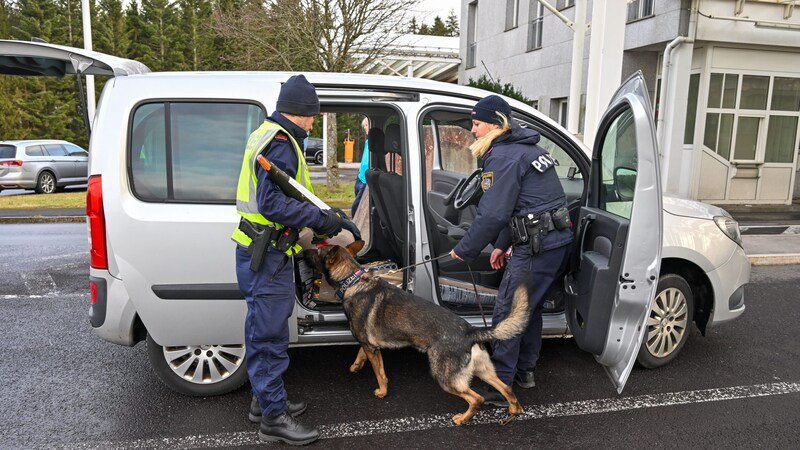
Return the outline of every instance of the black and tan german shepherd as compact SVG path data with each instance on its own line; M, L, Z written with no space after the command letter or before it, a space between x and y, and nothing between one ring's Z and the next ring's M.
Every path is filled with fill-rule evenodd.
M379 386L373 394L382 399L387 393L388 380L385 374L380 349L402 348L411 346L428 355L432 375L446 392L459 396L470 404L466 412L453 416L453 420L458 426L471 420L485 399L469 387L473 376L477 376L496 389L509 401L509 417L522 413L523 409L509 386L498 379L488 353L479 343L513 338L523 331L528 322L529 312L527 289L524 283L515 293L510 315L492 329L475 329L461 318L448 310L393 286L371 272L365 272L353 257L364 245L364 241L356 241L344 248L336 245L303 251L303 257L323 275L331 286L338 289L344 284L343 305L352 333L361 345L358 355L350 368L351 373L360 370L366 361L370 361Z

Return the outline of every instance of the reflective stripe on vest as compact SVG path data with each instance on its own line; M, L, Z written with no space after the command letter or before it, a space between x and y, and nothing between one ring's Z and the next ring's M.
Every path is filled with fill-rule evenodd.
M309 173L305 158L300 147L291 134L275 123L267 120L256 130L250 136L244 152L242 165L238 182L236 203L237 213L242 217L254 223L266 226L272 225L281 230L284 225L270 221L259 213L257 198L257 188L258 180L256 174L257 157L274 138L279 131L288 136L296 152L298 159L298 166L295 180L305 185L307 189L313 192ZM236 227L232 235L232 239L241 245L249 246L252 240ZM300 245L296 245L285 253L291 255L301 250Z

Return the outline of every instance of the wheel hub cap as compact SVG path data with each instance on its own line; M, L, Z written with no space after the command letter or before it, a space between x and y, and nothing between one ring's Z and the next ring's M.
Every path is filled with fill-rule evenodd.
M175 374L188 381L199 384L210 384L217 383L229 377L241 366L244 361L245 349L244 345L203 345L201 346L180 346L163 348L164 356L166 361Z
M675 351L687 331L688 321L688 311L686 298L679 289L669 288L659 293L656 298L647 323L648 328L646 345L649 352L655 357L665 357Z

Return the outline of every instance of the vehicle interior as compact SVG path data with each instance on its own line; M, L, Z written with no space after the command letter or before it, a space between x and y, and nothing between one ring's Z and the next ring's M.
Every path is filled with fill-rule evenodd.
M470 195L479 188L480 176L473 176L481 163L471 155L469 147L472 143L470 111L466 109L446 108L433 109L426 113L419 124L421 140L420 152L424 152L424 174L420 177L406 177L407 133L397 111L388 107L327 107L325 112L335 112L341 117L346 114L352 115L354 124L366 116L370 123L367 135L371 168L365 173L367 187L354 220L359 227L366 243L357 258L362 264L380 267L403 267L414 259L407 219L407 195L410 182L425 182L425 202L423 213L433 258L449 253L466 233L477 213L478 195ZM465 315L490 312L505 269L493 270L488 262L493 246L488 245L477 259L471 263L445 258L435 261L433 267L440 303L457 313ZM583 176L590 168L576 153L582 151L573 146L555 130L531 117L515 117L516 122L521 126L537 129L542 135L539 145L548 150L557 162L556 170L566 193L574 224L589 180ZM545 303L544 312L559 312L564 310L563 289L553 289ZM303 302L311 309L325 311L339 306L328 302L333 293L324 290L316 296L319 302ZM404 286L406 273L396 274L395 285ZM309 300L312 296L306 291L305 296ZM314 287L306 280L309 290ZM480 305L476 300L477 289Z
M474 141L471 131L470 110L444 109L430 110L423 118L421 125L425 162L426 203L425 214L429 236L434 257L449 253L464 235L476 216L481 190L479 185L480 177L477 172L480 162L472 157L469 147ZM461 314L473 314L484 308L493 307L504 269L493 270L488 262L493 247L490 243L477 259L469 264L447 258L435 262L434 267L441 304ZM550 152L557 163L556 169L566 194L574 223L587 185L583 175L588 172L588 165L574 155L580 150L572 146L554 130L530 117L514 117L519 126L534 128L541 133L540 145ZM544 305L544 312L557 312L564 310L563 289L553 289ZM480 305L476 301L476 289Z

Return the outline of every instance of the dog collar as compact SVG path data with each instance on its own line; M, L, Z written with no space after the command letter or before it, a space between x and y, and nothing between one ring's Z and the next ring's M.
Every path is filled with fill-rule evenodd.
M336 294L339 299L343 299L345 291L357 281L366 271L362 269L360 269L350 276L341 283L340 288L336 292Z

